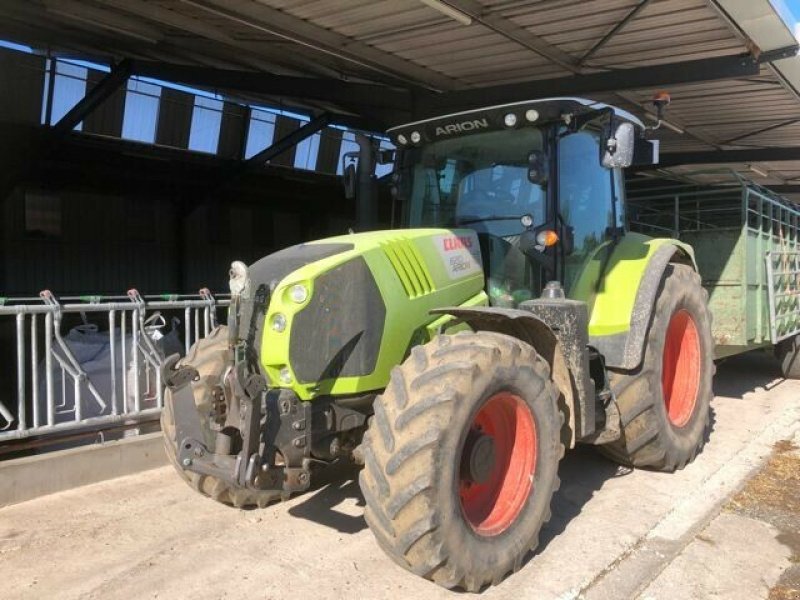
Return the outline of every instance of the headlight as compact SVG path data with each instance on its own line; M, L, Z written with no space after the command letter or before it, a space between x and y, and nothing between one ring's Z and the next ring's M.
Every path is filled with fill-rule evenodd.
M272 321L271 325L273 330L277 332L283 332L285 329L287 324L287 320L285 315L281 313L277 313L272 317Z
M293 380L292 376L288 368L289 367L282 367L279 372L279 378L281 383L287 385L291 384Z
M289 295L292 300L296 303L300 304L306 301L308 297L308 289L304 285L300 284L292 285L289 291Z

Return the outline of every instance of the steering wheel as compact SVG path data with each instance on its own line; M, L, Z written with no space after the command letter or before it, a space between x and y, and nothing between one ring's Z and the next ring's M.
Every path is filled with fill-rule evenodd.
M507 206L515 204L515 197L509 192L502 190L487 190L475 189L463 195L459 200L457 206L457 217L462 216L477 217L493 215L504 212L502 209L498 210L498 206Z

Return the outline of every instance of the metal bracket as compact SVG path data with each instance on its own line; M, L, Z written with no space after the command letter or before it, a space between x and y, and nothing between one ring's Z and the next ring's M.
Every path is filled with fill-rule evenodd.
M173 354L165 359L161 369L162 380L167 387L174 392L191 382L199 380L199 373L193 367L186 365L176 369L175 367L181 358L179 354Z
M178 451L178 462L185 469L194 472L215 477L230 483L236 483L235 472L236 457L230 456L223 456L210 453L203 443L190 437L182 438Z
M235 398L239 399L239 414L240 424L239 428L242 438L242 448L237 461L237 477L240 485L251 487L254 480L248 473L260 462L259 450L262 414L261 407L266 391L266 380L259 374L246 374L244 363L239 363L233 372L232 383ZM245 377L243 385L241 377ZM254 465L251 469L251 461Z

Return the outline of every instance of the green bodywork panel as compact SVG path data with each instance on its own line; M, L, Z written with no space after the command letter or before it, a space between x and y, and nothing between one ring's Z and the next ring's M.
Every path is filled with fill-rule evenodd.
M440 331L452 332L467 326L453 323L453 317L429 314L432 309L457 306L467 307L489 305L476 235L473 230L412 229L360 233L320 240L307 244L351 244L354 248L305 265L292 272L277 284L270 298L262 334L260 360L271 386L291 389L304 401L323 395L351 395L383 389L387 385L391 369L405 359L412 346L430 341ZM293 319L305 309L314 296L315 279L358 257L364 260L376 284L385 308L385 317L379 350L374 369L369 373L357 376L339 376L309 383L297 381L290 356L290 343ZM608 242L600 245L585 262L568 296L586 302L590 311L589 334L593 338L628 333L639 284L655 251L667 244L676 246L694 261L694 252L689 245L670 239L656 239L634 233L627 233L613 246ZM290 296L290 289L299 284L308 290L307 298L298 304ZM285 316L286 325L283 331L277 331L271 326L277 314ZM345 305L330 310L348 310Z
M302 400L309 400L321 395L348 395L383 389L387 385L391 368L402 362L413 345L427 341L440 329L446 329L450 317L429 314L432 309L449 306L479 306L488 304L488 298L483 290L484 280L476 234L470 230L426 229L411 229L360 233L318 240L307 245L339 243L352 244L353 249L308 264L287 275L274 289L266 312L262 338L260 360L272 387L291 388ZM341 376L310 383L298 383L290 358L290 335L293 318L306 308L313 297L315 280L322 275L357 257L363 258L374 279L385 307L385 318L380 348L374 370L366 375L354 377ZM291 299L289 289L300 283L308 289L308 298L299 304ZM277 332L271 325L278 312L286 317L286 328ZM291 382L281 381L281 369L291 374ZM347 311L347 305L330 309Z
M639 285L646 271L651 258L662 246L671 245L681 249L694 263L694 251L690 245L668 238L652 238L641 234L628 232L612 247L610 242L602 243L587 260L578 278L569 295L573 299L586 302L589 308L589 336L594 337L610 336L628 332ZM609 249L613 250L608 258Z

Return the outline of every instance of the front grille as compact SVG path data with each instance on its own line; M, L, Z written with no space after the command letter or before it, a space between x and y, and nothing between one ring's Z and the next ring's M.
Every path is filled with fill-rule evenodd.
M261 342L266 311L269 304L270 297L275 288L287 275L304 266L331 256L352 250L354 246L348 243L319 243L317 244L301 244L290 247L269 255L252 264L249 268L251 287L249 296L242 299L242 305L240 313L239 339L247 341L247 346L256 357L260 356Z
M290 362L298 381L302 383L312 383L340 377L366 376L374 371L380 349L386 314L386 310L380 292L369 268L361 256L341 264L315 279L313 293L309 303L293 318L290 342Z

